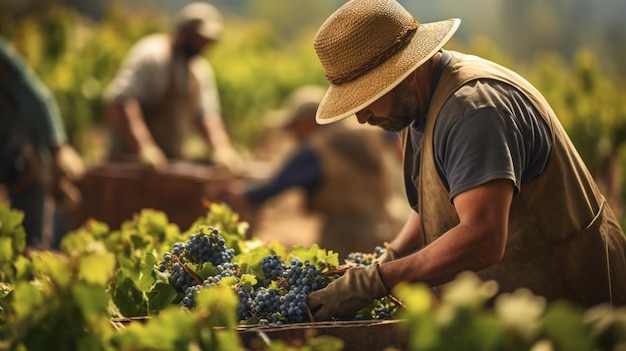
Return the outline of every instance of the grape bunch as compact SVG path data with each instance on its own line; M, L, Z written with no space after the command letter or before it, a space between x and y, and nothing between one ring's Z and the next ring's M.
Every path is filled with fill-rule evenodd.
M239 316L242 321L257 321L261 324L286 324L303 322L307 320L307 307L308 295L312 292L327 286L331 278L325 277L319 268L308 261L302 261L298 258L294 258L290 261L290 265L286 265L277 255L265 256L261 261L264 276L262 285L256 289L238 290L237 293L240 299Z
M163 256L163 260L159 262L159 272L169 273L169 283L179 292L186 293L189 288L202 283L195 273L198 270L207 262L216 266L229 264L234 256L234 250L227 247L224 239L216 228L209 227L210 232L207 234L202 231L196 234L192 234L187 242L181 242L173 244L172 252L166 252ZM194 269L189 267L197 267Z
M399 307L397 303L389 297L382 297L382 298L375 300L368 306L364 308L359 311L354 319L357 320L376 320L391 319Z
M238 278L239 274L239 268L240 268L238 263L224 263L217 266L218 273L215 275L207 277L201 284L195 284L187 286L184 292L184 296L179 303L181 307L191 308L195 306L194 297L198 291L203 288L215 285L220 284L223 277L233 277Z
M353 264L357 266L368 266L370 265L385 252L385 248L377 245L372 253L352 252L347 255L345 261L348 263Z
M311 292L326 287L332 278L325 277L319 268L308 261L303 261L298 258L293 258L288 265L283 262L278 255L269 255L262 258L260 264L264 275L255 286L241 283L241 272L237 264L227 264L218 265L217 274L209 277L201 284L191 286L186 289L185 295L180 302L181 307L194 308L194 297L201 289L220 283L224 277L231 276L237 278L231 286L239 298L238 315L241 321L248 324L254 323L265 324L285 324L303 322L308 320L307 311L308 296Z
M387 296L374 301L368 306L358 312L354 319L357 320L384 319L392 318L394 313L398 310L399 306ZM385 252L385 248L378 246L377 245L372 253L353 252L349 253L345 259L347 263L357 266L362 267L370 266L378 258Z

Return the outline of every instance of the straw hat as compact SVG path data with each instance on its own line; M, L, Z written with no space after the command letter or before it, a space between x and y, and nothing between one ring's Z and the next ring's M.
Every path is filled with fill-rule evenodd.
M222 33L223 25L220 13L213 5L202 2L192 2L181 8L174 18L174 28L177 31L184 27L190 26L194 26L197 33L208 39L217 40Z
M455 18L431 23L420 23L395 0L352 0L344 4L322 24L314 39L314 47L321 63L325 69L330 85L317 111L316 119L319 124L328 124L353 115L390 91L418 67L434 55L449 40L459 27L461 21Z

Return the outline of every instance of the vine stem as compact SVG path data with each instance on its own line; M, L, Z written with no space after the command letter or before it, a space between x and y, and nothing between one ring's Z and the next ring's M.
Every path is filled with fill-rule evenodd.
M202 283L196 273L190 270L185 264L181 262L178 256L172 255L185 271L187 273L192 276L192 277L197 283L197 284L201 285Z

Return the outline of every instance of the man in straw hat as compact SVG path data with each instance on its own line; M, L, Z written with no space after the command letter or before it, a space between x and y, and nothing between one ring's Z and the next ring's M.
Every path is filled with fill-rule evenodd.
M317 122L323 124L350 118L391 131L401 131L404 142L404 166L407 194L413 211L411 217L380 259L368 268L352 268L326 288L312 293L309 298L309 306L315 319L353 318L358 309L387 294L401 281L425 283L434 288L450 282L462 271L475 271L483 280L496 280L500 293L526 288L548 300L565 299L584 306L606 303L621 305L626 304L626 240L616 218L549 105L539 92L519 75L503 67L480 58L441 49L461 24L458 19L420 24L395 0L352 0L343 5L321 26L314 40L315 49L331 84L317 111Z
M208 3L194 2L182 7L175 17L172 32L153 34L141 39L130 51L116 76L107 89L105 97L105 118L114 126L110 157L114 160L124 159L124 155L135 154L139 161L152 169L164 170L168 159L184 159L194 157L185 152L184 143L191 122L198 126L200 133L212 148L212 160L216 163L235 168L240 166L241 162L231 143L221 117L219 97L212 68L200 53L219 40L222 30L222 19L217 9Z

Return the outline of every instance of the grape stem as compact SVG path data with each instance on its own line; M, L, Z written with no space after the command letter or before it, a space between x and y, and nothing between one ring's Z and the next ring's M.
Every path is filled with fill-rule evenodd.
M196 273L189 269L185 264L181 262L178 256L172 255L185 271L187 273L195 280L197 284L201 285L202 283L202 282L199 278Z

